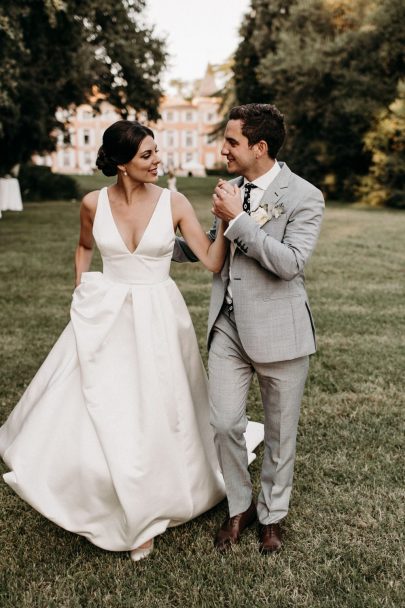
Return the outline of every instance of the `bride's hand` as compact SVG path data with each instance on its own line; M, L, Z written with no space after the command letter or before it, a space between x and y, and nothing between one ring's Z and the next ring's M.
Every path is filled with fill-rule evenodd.
M234 218L242 212L242 203L240 193L240 189L236 186L229 183L223 180L219 180L219 181L213 195L213 204L212 213L217 217L227 222Z

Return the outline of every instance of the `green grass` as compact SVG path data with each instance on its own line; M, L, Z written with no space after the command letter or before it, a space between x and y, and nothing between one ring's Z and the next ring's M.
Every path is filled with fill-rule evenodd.
M2 607L80 608L84 607L131 608L204 607L271 608L372 608L404 606L404 540L405 502L404 481L405 257L404 216L399 212L361 209L334 205L327 209L320 242L307 273L307 283L318 332L319 352L312 358L299 427L295 481L284 547L280 554L264 558L257 553L255 529L248 531L232 555L218 556L212 548L212 536L226 513L225 502L205 515L158 538L152 558L134 566L125 553L109 553L96 548L82 538L59 529L22 502L4 483L0 483L1 531L1 558L0 603ZM73 280L73 254L78 232L78 203L27 204L22 214L6 212L0 222L0 319L2 330L0 406L2 421L6 418L68 320ZM206 320L211 276L199 265L173 265L172 272L189 306L204 357ZM210 225L210 191L217 178L179 178L178 188L190 196L205 227ZM255 421L263 419L257 385L252 386L248 412ZM261 449L251 469L256 491L258 487ZM98 187L100 178L81 178L83 190ZM100 267L98 256L93 266Z

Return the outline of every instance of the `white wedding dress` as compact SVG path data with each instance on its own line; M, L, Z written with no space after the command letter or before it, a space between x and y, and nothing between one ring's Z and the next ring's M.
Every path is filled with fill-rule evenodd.
M92 232L103 259L103 272L87 272L73 294L71 320L6 422L0 430L0 452L10 471L3 476L11 488L38 511L61 527L84 536L94 544L112 551L131 550L172 526L186 522L211 508L225 496L224 485L216 457L210 424L206 374L200 356L193 326L185 303L169 272L175 236L173 229L169 191L164 189L137 249L132 254L125 246L113 218L105 187L100 193ZM250 422L246 434L250 461L254 458L252 451L263 438L263 425Z

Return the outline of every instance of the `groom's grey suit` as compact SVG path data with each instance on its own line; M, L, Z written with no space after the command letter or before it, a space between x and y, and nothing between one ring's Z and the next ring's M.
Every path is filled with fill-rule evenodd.
M231 517L246 510L252 500L252 489L247 466L247 453L243 434L246 428L246 400L253 373L257 374L264 406L265 442L261 491L258 502L258 516L262 524L276 523L287 514L292 482L299 411L308 368L308 356L316 350L314 326L305 289L304 268L315 246L320 227L324 206L323 194L308 182L291 172L285 163L280 163L281 170L262 197L262 203L283 205L285 212L260 227L252 217L244 213L230 225L225 235L237 246L233 258L228 254L221 272L214 275L208 323L210 393L212 404L211 422L214 428L217 453L224 476ZM184 243L177 238L173 260L196 259ZM232 290L233 312L226 311L224 299L229 282ZM216 227L215 221L209 237L215 239ZM238 178L230 182L241 186L244 179Z

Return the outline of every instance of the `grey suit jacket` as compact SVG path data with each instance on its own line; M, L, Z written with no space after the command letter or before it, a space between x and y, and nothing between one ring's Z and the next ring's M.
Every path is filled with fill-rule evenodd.
M208 322L208 348L210 343L213 326L223 305L227 284L231 279L235 320L243 347L251 360L262 363L294 359L315 352L316 348L314 325L305 288L304 267L314 249L319 233L324 207L323 195L317 188L292 172L285 163L280 163L282 169L262 197L262 203L282 203L286 212L261 226L249 215L244 214L235 221L227 232L227 237L237 246L232 263L232 278L229 277L230 254L228 254L221 272L214 274ZM193 261L197 259L181 239L176 239L173 261ZM209 233L210 238L215 238L216 227L215 222ZM238 178L230 182L241 185L243 180Z

